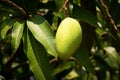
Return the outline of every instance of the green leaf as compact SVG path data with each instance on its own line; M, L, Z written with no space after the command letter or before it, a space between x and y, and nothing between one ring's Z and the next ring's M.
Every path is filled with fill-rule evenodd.
M11 14L9 13L14 13L14 11L13 10L9 8L5 8L4 6L0 5L0 12L4 12L6 14L7 13Z
M13 14L14 12L10 6L6 5L1 5L0 3L0 17L7 16L9 16Z
M51 70L52 70L50 65L46 51L42 45L34 38L30 32L26 32L28 31L26 29L23 40L24 44L24 50L29 61L29 64L32 71L36 79L37 80L53 80L51 74Z
M79 76L76 71L75 69L71 69L73 70L64 77L69 80L70 80L75 78Z
M64 3L65 3L65 0L55 0L56 6L57 11L58 11L62 8Z
M42 0L43 3L47 3L49 1L47 0Z
M0 39L4 39L5 38L8 31L12 26L15 22L16 20L17 19L10 18L8 19L6 19L0 23Z
M76 5L74 5L73 8L72 14L74 18L78 19L87 23L93 26L98 27L97 21L98 23L97 17L91 12L85 9L83 9L83 8Z
M57 58L57 54L55 44L55 36L51 28L50 27L49 23L42 17L38 15L36 15L34 16L27 21L27 25L29 29L32 33L36 40L37 40L44 46L48 53L52 55Z
M108 64L109 65L113 68L114 68L118 69L120 64L120 59L118 54L114 47L108 46L109 47L104 47L104 49L108 55L108 59L107 57L105 60ZM112 64L111 65L111 63L112 63Z
M90 61L90 58L89 60L87 49L85 49L85 48L82 44L79 49L77 51L73 56L76 58L79 63L85 67L87 71L93 74L95 74L92 64Z
M61 64L56 68L54 70L52 74L55 76L56 75L66 70L68 70L68 74L71 70L71 68L72 70L75 65L75 62L74 61L70 61L68 62L63 62L63 64Z
M15 53L18 48L20 44L23 33L24 27L24 21L17 21L14 25L12 31L12 40L11 41L13 53Z

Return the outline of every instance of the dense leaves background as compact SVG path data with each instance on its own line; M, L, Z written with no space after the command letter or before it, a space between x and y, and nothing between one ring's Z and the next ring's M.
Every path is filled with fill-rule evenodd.
M119 33L120 25L120 10L119 12L120 4L120 0L0 0L0 80L57 80L119 80L120 78L120 31ZM69 60L65 62L62 61L57 54L55 43L55 35L58 27L60 23L64 18L68 16L78 20L80 22L83 32L83 37L82 42L79 48Z

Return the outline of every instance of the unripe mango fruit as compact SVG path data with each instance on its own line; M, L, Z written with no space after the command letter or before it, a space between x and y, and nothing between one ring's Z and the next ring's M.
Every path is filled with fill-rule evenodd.
M68 17L64 19L60 24L56 33L56 47L58 54L59 57L63 60L68 60L69 58L70 57L71 57L74 52L75 54L75 51L79 48L82 38L82 30L80 25L78 21L72 18Z

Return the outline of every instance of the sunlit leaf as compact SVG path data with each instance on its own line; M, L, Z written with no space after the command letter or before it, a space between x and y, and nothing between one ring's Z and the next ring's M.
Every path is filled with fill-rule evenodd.
M38 15L36 15L34 16L27 21L27 25L29 29L32 33L36 40L37 40L44 46L48 53L54 56L55 57L57 57L57 54L55 46L55 35L50 27L49 23L42 17Z
M74 68L70 73L65 76L66 79L70 80L75 78L79 76L75 70Z
M106 79L104 80L110 80L110 72L108 71L106 71Z
M52 79L51 70L52 70L50 65L46 51L42 45L34 38L30 32L25 31L24 38L23 37L24 46L24 50L29 61L29 64L32 71L34 75L36 80L54 80Z
M24 21L17 21L14 25L12 31L12 40L11 41L12 45L12 49L13 51L11 52L15 53L18 48L20 44L23 33L24 25Z
M3 80L5 80L4 76L0 75L0 79Z
M42 0L43 3L47 3L49 1L47 0Z
M119 56L114 47L108 46L109 47L105 47L104 49L108 55L108 58L105 59L110 66L114 68L118 68L120 64L120 60ZM112 63L112 64L111 65L111 63Z

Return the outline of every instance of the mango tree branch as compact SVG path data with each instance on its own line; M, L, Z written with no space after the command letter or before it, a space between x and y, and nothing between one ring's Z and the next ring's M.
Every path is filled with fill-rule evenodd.
M68 15L68 11L67 7L66 7L69 1L70 0L65 0L65 2L62 7L59 11L60 13L62 10L63 8L67 17L70 15Z
M13 2L9 0L0 0L2 2L4 2L8 4L17 10L23 15L27 18L30 16L28 15L26 11L25 13L25 10L17 5Z
M115 24L113 18L112 20L112 16L111 16L107 7L104 3L103 0L99 0L101 5L104 9L110 22L113 27L114 27L115 31L119 32L117 31L119 31L116 25Z

